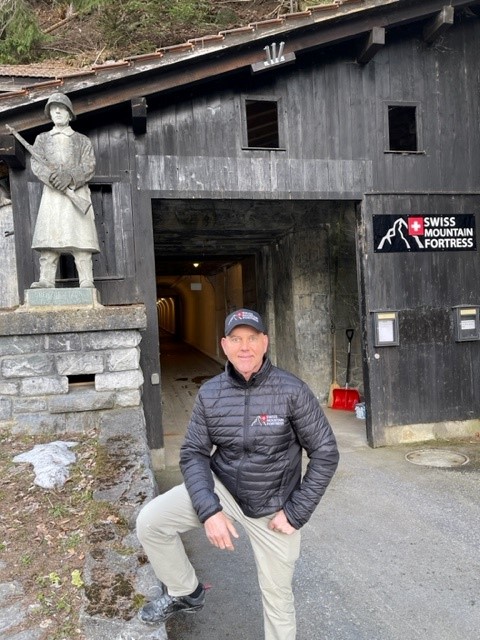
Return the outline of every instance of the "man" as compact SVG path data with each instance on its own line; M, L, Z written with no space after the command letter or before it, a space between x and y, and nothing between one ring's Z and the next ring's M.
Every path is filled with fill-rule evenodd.
M203 384L196 399L186 437L180 451L180 464L185 483L154 499L143 508L137 520L137 533L156 574L168 590L158 599L146 604L139 614L140 619L149 624L162 622L178 611L193 612L203 607L205 592L185 552L179 534L203 524L208 540L217 548L233 551L233 540L239 536L235 523L241 524L249 537L255 556L264 612L265 640L295 640L296 631L292 578L300 546L300 529L309 519L329 484L338 464L338 451L332 430L318 402L306 384L293 375L272 365L267 355L268 339L262 319L254 310L242 309L229 314L225 322L225 335L221 343L228 361L224 372ZM310 459L302 479L302 449Z
M93 177L95 170L95 158L90 139L70 128L70 121L75 117L70 99L64 94L59 92L51 95L45 107L45 115L53 121L54 126L50 132L39 134L35 140L31 165L33 173L43 182L44 186L32 243L32 248L40 251L40 279L32 284L32 288L55 288L55 278L60 255L64 253L73 254L79 278L79 287L94 287L93 276L92 253L100 252L88 182Z

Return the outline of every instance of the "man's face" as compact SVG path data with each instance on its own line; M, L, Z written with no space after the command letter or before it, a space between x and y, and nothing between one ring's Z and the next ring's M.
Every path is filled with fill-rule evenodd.
M222 338L221 344L225 355L239 373L247 380L256 372L261 368L264 356L268 347L268 336L247 325L240 325L232 330L228 336Z
M50 117L53 123L57 126L65 126L69 124L71 117L69 110L62 104L58 103L52 103L50 106Z

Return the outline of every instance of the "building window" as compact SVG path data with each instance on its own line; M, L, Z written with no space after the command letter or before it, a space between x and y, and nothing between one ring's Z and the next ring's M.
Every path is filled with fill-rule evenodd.
M419 152L417 118L417 106L411 106L388 105L388 126L389 142L388 147L389 151L400 152Z
M246 130L245 140L247 148L260 148L277 149L281 147L281 141L279 115L279 103L277 100L257 99L252 99L246 98L244 101L244 111Z

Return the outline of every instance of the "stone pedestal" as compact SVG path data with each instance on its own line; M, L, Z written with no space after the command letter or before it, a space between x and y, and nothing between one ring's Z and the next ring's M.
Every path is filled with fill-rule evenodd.
M141 395L143 376L140 367L140 331L146 327L146 315L144 305L105 307L91 304L96 295L93 289L66 290L80 292L80 297L89 297L90 304L68 306L40 305L39 302L66 301L59 289L31 291L29 303L14 311L0 311L0 423L5 422L15 432L25 432L30 434L86 431L103 419L105 412L120 411L127 407L141 407Z

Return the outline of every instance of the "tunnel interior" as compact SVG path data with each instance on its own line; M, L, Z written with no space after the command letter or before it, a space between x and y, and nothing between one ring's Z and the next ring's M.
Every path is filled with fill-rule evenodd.
M334 368L340 381L344 373L347 348L345 328L359 328L356 256L356 203L333 201L276 201L270 200L152 199L152 213L156 275L158 322L161 336L169 336L196 349L218 363L225 363L220 344L225 316L231 311L242 306L256 309L266 316L270 341L269 353L275 364L291 370L306 380L321 400L326 399ZM360 334L357 330L352 345L351 382L357 386L362 384ZM336 353L332 353L332 335L336 332Z

